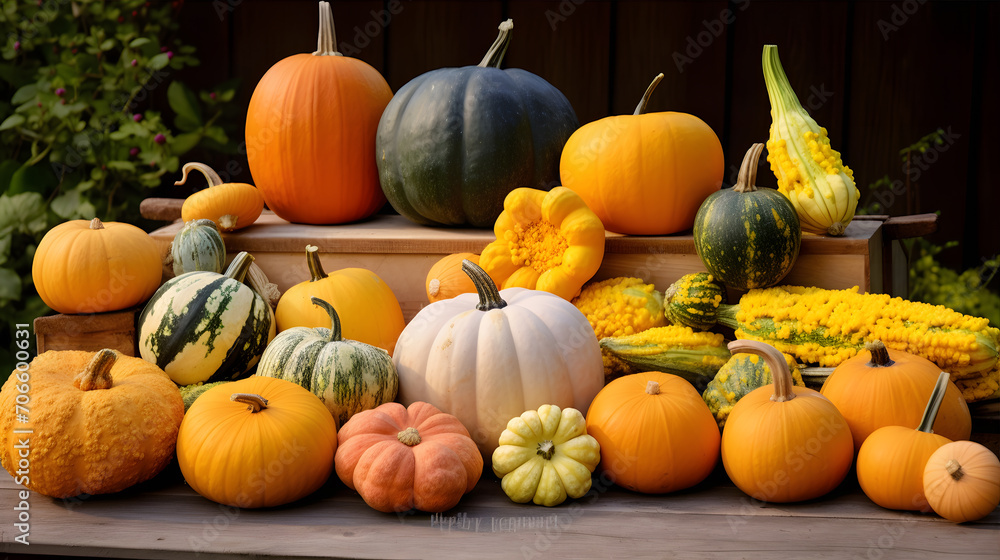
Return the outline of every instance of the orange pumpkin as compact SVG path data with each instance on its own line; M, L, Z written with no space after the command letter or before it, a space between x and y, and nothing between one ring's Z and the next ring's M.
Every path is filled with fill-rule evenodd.
M331 12L328 2L320 2L320 28L317 52L310 54L297 54L279 61L258 82L247 109L246 128L247 158L255 182L269 208L280 217L293 222L317 224L337 224L363 219L375 213L387 201L380 186L375 157L375 135L381 115L392 96L392 91L379 72L364 62L337 53Z
M653 81L633 115L607 117L580 127L568 140L561 155L560 174L563 185L577 192L609 231L627 234L664 235L690 229L700 206L707 197L721 188L724 171L724 157L720 141L714 131L698 117L686 113L664 112L645 114L646 102L662 77L661 73Z
M124 309L148 300L159 287L162 275L162 265L160 252L152 238L140 228L126 223L112 222L103 223L97 217L90 221L76 220L65 222L54 227L46 233L35 252L32 265L32 277L36 290L46 305L58 312L68 314L105 312Z
M357 491L369 506L381 512L403 512L414 508L428 512L441 512L453 508L464 495L474 488L483 472L483 457L466 429L457 418L423 402L414 402L408 408L393 402L355 414L339 431L335 462L337 475L349 488Z
M279 299L275 313L277 331L281 332L293 327L330 328L330 318L327 312L312 303L312 296L326 301L336 308L344 326L342 336L346 339L358 341L384 349L392 355L397 340L405 325L400 305L390 287L374 272L360 268L346 268L327 274L323 269L316 246L308 245L306 249L306 258L310 273L310 279L290 287Z
M923 487L928 502L932 509L941 516L953 522L975 521L991 513L1000 503L1000 461L995 454L983 445L969 441L957 441L940 446L929 458L923 473Z
M190 171L194 170L203 174L208 182L209 188L198 191L188 196L182 205L181 216L185 222L200 219L212 220L223 233L241 229L254 223L262 212L264 203L262 196L255 186L245 183L224 183L220 176L211 168L203 163L189 162L182 167L182 179L175 182L174 185L182 185L186 183Z
M864 441L873 431L884 426L915 426L919 424L927 395L931 393L941 371L939 367L925 358L897 350L887 349L880 340L866 345L866 350L839 365L823 384L821 393L832 401L843 415L851 429L856 449L860 449ZM971 432L971 416L966 402L957 386L949 382L941 407L933 427L935 432L951 440L969 439Z
M934 433L932 427L949 383L949 373L940 372L939 378L931 393L923 415L916 429L902 426L885 426L871 433L860 448L857 459L857 478L862 489L873 502L887 509L929 511L929 506L923 489L923 474L929 458L939 448L951 442L948 438Z
M601 468L618 485L631 490L647 493L667 493L691 487L705 479L713 470L719 458L720 442L719 430L713 416L699 394L691 384L679 376L660 372L644 372L621 377L606 385L593 400L587 414L587 432L600 443Z
M759 355L765 359L772 373L773 387L765 386L756 389L737 401L725 426L722 437L722 457L726 472L737 487L757 500L780 503L801 501L819 497L831 491L841 483L849 470L853 459L853 440L847 423L832 402L815 390L795 386L783 355L772 346L757 341L737 340L728 345L732 353L744 352Z
M445 299L449 299L463 293L476 293L476 288L470 277L462 271L462 261L467 259L477 265L481 264L478 255L471 253L457 253L443 257L434 264L428 272L425 283L428 300L431 303Z

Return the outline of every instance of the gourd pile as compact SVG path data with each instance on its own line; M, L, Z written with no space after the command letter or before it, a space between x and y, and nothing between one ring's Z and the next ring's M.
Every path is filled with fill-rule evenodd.
M45 352L0 389L0 464L16 471L15 429L31 428L53 456L36 456L27 488L54 497L116 492L157 475L174 456L188 485L210 500L237 507L272 507L300 500L336 476L371 507L384 512L449 510L476 486L488 466L511 501L551 506L586 495L596 471L634 492L665 494L700 485L720 462L736 487L760 501L791 502L819 498L840 485L856 462L859 485L874 502L890 509L932 510L953 521L979 520L1000 504L1000 463L991 452L969 440L972 423L967 403L998 398L1000 331L986 320L885 295L779 284L793 267L804 235L842 235L853 217L859 193L829 138L797 101L772 45L764 48L763 67L774 120L766 147L778 190L754 185L764 142L749 147L735 187L722 190L723 154L717 134L694 114L645 112L657 75L633 115L609 117L580 126L565 96L538 75L499 68L513 33L509 19L479 66L429 71L392 94L377 70L334 51L330 7L322 1L319 49L276 63L256 87L247 117L248 156L256 185L226 183L201 163L183 167L206 175L210 187L184 201L181 227L167 257L173 277L161 283L161 256L148 235L128 223L70 222L51 229L35 253L33 280L45 302L61 313L96 313L143 305L138 324L139 358L101 352ZM309 276L281 294L245 251L228 257L224 240L253 225L265 206L286 220L333 226L370 217L385 201L417 224L492 227L496 238L479 254L449 254L430 268L425 283L428 303L407 324L392 290L372 271L353 267L326 273L317 246L304 247ZM690 230L705 271L684 276L662 291L640 277L595 278L602 264L606 231L636 235L667 235ZM14 425L16 386L31 377L32 425ZM835 368L826 379L802 376L808 366ZM85 442L63 442L85 426Z

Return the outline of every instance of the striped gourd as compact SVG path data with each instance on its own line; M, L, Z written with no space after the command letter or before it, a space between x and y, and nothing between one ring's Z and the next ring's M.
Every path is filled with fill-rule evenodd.
M721 334L706 332L695 332L689 327L670 325L645 330L639 333L618 337L608 337L600 340L600 348L614 360L621 362L629 373L652 371L658 371L678 375L692 384L699 392L704 390L709 382L729 359L731 355Z
M714 379L710 381L702 396L720 427L723 428L730 413L737 402L743 397L758 388L772 383L772 373L766 360L757 355L742 353L736 354L720 368ZM787 354L783 354L788 365L795 386L805 387L799 367L793 358Z
M340 318L331 304L314 296L310 300L330 315L331 328L293 327L283 331L268 345L258 365L256 376L279 378L299 384L320 398L341 426L355 414L394 400L398 389L398 376L391 357L384 349L360 342L342 338Z
M671 285L664 294L664 314L668 323L687 326L695 330L705 331L715 326L718 307L726 302L726 288L710 274L706 272L686 274Z
M205 219L190 220L178 231L171 243L170 252L173 261L172 266L175 276L194 271L206 271L220 273L225 269L226 251L224 242L215 223L211 220Z
M238 379L247 376L275 334L275 323L272 309L261 297L242 281L253 259L247 252L240 252L224 274L209 272L190 272L169 280L153 295L139 317L139 350L143 358L158 365L179 385Z

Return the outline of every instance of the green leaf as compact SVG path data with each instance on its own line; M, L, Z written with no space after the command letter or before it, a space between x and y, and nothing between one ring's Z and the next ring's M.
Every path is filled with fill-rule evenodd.
M141 47L151 42L149 38L144 37L140 37L131 41L128 46L134 49Z
M136 170L135 166L132 162L124 161L111 161L106 164L108 169L133 172Z
M58 182L57 178L54 174L51 169L44 165L36 165L32 166L23 166L16 171L12 176L7 192L9 194L14 194L32 192L36 193L47 194L56 188Z
M168 102L170 106L178 116L188 120L193 121L201 125L202 119L201 109L196 96L192 91L179 81L174 81L170 83L167 92Z
M13 236L9 234L0 238L0 265L5 264L8 260L13 237Z
M175 136L170 145L171 152L175 155L179 156L191 150L201 141L202 135L200 132L189 132Z
M114 48L115 43L114 39L107 39L101 43L99 47L101 51L108 51Z
M229 140L228 136L226 135L225 130L218 126L214 126L209 128L205 132L205 136L210 138L221 144L226 144Z
M72 190L59 196L52 200L50 207L55 214L60 217L67 220L76 218L81 203L79 190Z
M10 182L14 173L21 167L21 163L15 160L4 160L0 165L0 192L6 192L9 188Z
M150 61L149 66L154 70L159 70L165 67L169 64L170 60L166 53L160 53L153 57Z
M36 84L28 84L18 89L11 98L11 103L14 105L19 105L29 101L36 97L38 89Z
M14 231L33 235L47 230L47 220L45 204L45 200L39 193L31 192L12 195L6 194L0 195L0 236L7 235Z
M0 125L0 131L7 130L17 127L24 123L26 119L23 115L19 114L13 114L5 119Z
M16 300L20 298L22 288L20 276L15 271L8 268L0 268L0 300Z
M178 116L175 120L175 124L177 128L185 132L193 132L200 131L201 127L200 123L193 120L184 116Z

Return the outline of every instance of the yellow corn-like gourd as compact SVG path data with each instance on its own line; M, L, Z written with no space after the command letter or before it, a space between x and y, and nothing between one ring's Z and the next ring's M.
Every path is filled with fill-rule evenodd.
M803 231L820 234L841 235L854 216L860 193L856 187L851 169L843 164L840 154L832 148L825 128L819 126L799 102L782 68L775 45L765 45L763 53L763 70L771 107L772 122L769 139L766 145L768 152L767 159L777 179L779 192L788 197L797 211Z
M651 284L644 283L640 278L617 277L586 285L578 296L572 302L587 318L593 328L598 339L609 337L626 336L666 324L663 306L663 295Z

